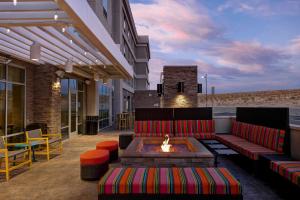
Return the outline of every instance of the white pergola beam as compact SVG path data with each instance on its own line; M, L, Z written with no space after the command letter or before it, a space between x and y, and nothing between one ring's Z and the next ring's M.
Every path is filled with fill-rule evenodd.
M50 2L18 2L17 6L14 6L12 0L8 2L2 2L1 0L0 5L1 10L0 12L4 12L23 11L44 11L59 10L58 6L57 5L54 1Z
M3 20L54 20L54 15L56 15L58 16L57 20L68 20L68 17L65 12L61 11L30 11L28 12L0 12L0 19Z

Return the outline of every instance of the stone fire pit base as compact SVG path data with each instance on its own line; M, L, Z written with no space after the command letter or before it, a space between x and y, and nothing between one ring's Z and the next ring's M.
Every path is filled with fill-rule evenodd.
M214 155L204 146L194 138L189 137L185 138L182 137L178 138L170 138L170 144L181 145L186 145L187 149L183 151L167 152L161 152L160 150L152 151L144 151L144 145L156 145L159 147L162 143L164 139L163 138L149 137L145 138L135 138L121 156L121 163L123 166L144 167L214 167Z

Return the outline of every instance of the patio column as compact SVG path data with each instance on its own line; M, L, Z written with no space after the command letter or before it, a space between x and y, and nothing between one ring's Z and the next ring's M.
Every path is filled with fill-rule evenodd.
M98 116L99 114L99 97L98 82L94 81L90 81L92 82L88 85L87 86L87 116Z

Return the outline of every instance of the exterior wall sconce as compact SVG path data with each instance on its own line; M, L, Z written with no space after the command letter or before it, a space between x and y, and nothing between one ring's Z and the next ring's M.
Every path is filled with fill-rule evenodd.
M161 84L157 84L157 93L159 97L162 96L163 92L163 85Z
M202 84L198 84L198 86L197 93L203 94L202 93Z
M52 86L53 90L60 90L61 86L60 82L60 78L57 78L55 82L54 82Z
M33 43L30 47L30 59L34 61L39 61L41 56L41 45L37 42L33 42Z
M184 93L184 82L178 82L177 85L177 92L180 93Z

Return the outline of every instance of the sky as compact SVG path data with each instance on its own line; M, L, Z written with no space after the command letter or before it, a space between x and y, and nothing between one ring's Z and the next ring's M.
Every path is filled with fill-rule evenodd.
M198 83L205 83L201 76L208 73L208 88L214 86L216 93L223 93L300 88L300 0L172 0L129 0L138 34L143 35L149 35L150 42L151 58L149 62L149 77L151 89L156 89L156 84L160 83L160 75L164 65L198 65Z

